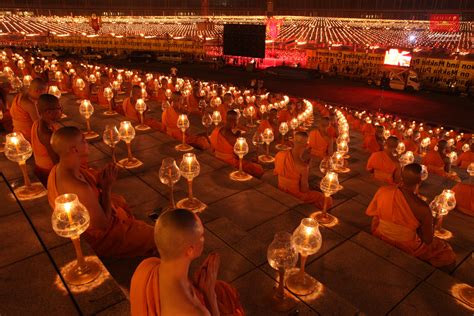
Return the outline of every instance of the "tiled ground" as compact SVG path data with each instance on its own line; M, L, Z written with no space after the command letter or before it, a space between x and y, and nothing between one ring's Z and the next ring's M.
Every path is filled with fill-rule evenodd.
M352 171L340 178L344 189L334 196L334 205L330 212L339 218L339 224L331 228L321 227L323 246L318 253L308 258L307 271L322 283L322 291L317 295L295 298L297 306L295 311L279 315L352 315L360 313L375 315L387 314L402 315L418 314L429 315L439 314L472 315L473 311L454 297L451 291L452 286L459 283L474 284L473 260L474 234L474 219L454 211L445 219L445 226L455 234L450 241L458 257L457 265L451 270L438 270L386 244L370 235L370 219L365 214L365 209L379 185L365 171L364 165L368 155L360 149L360 136L352 132L350 167ZM276 232L283 231L292 232L303 218L314 212L314 208L276 189L276 179L269 166L262 179L241 183L231 181L227 175L232 169L208 153L195 150L201 165L201 173L195 180L193 186L195 195L209 206L201 215L206 228L206 254L212 251L220 253L222 260L220 278L232 283L239 291L247 315L273 315L270 298L277 274L267 263L266 250ZM51 211L45 198L18 204L3 179L0 183L0 278L3 283L0 289L0 315L28 314L72 315L76 314L125 315L130 312L126 297L132 273L142 258L123 260L102 260L115 281L105 272L106 282L87 292L75 293L60 290L64 285L58 277L58 270L73 259L74 253L71 243L55 235L50 226ZM178 142L156 131L138 132L132 146L134 155L145 163L141 168L121 171L113 192L124 195L138 218L149 221L147 215L151 211L166 207L170 191L159 181L158 172L163 157L170 156L180 161L182 154L172 149ZM99 167L110 160L110 149L98 140L91 142L90 165ZM21 184L21 173L17 167L3 157L0 161L1 170L9 185L14 186ZM431 175L420 191L431 198L453 183ZM62 98L68 118L62 123L85 127L71 96L66 95ZM97 107L92 120L92 127L100 133L107 123L118 124L123 117L105 118ZM176 201L186 196L187 184L182 179L175 187ZM322 175L316 170L312 170L311 185L316 188ZM117 149L117 158L126 157L125 145L120 143ZM150 116L160 119L160 111L154 103L149 102L153 111ZM203 132L198 119L192 118L193 130ZM86 253L93 252L82 242ZM31 176L33 159L29 159ZM254 151L247 157L254 158Z

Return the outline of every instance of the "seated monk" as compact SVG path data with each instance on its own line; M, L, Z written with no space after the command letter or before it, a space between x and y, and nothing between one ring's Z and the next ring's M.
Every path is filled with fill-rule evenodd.
M398 145L398 139L394 136L390 136L386 141L384 145L384 150L372 153L368 160L366 169L374 175L375 179L386 182L392 184L400 182L400 173L401 169L397 154L396 149Z
M10 112L7 108L7 93L0 85L0 130L2 130L9 133L13 130L12 119L10 113ZM4 144L0 144L1 147Z
M105 108L109 108L109 103L108 99L104 96L104 89L108 87L112 89L112 85L111 85L109 77L107 73L102 73L100 79L97 91L97 95L98 103L101 107ZM112 102L112 109L115 109L115 101L113 97L110 102Z
M10 112L13 123L13 131L22 133L25 138L29 141L31 141L31 129L34 121L38 120L38 114L36 104L40 96L47 92L47 84L41 79L37 78L32 80L28 89L25 93L18 93L14 98L11 105Z
M434 148L429 150L422 160L422 164L426 166L429 173L436 174L445 177L449 177L450 165L451 165L450 160L446 153L448 145L446 140L442 139L437 144L437 150Z
M141 87L137 85L134 85L131 90L130 97L125 99L122 104L123 111L125 116L129 119L136 122L140 122L140 115L138 111L137 111L135 107L137 100L141 98L142 94ZM143 123L151 127L160 131L164 131L161 123L152 118L145 119L145 113L143 113Z
M308 181L309 171L309 165L302 158L305 152L308 140L308 135L304 132L298 131L295 135L293 148L291 150L278 152L275 157L275 165L274 174L278 176L278 185L279 189L288 193L307 203L314 203L318 209L322 209L324 202L324 195L320 192L310 190ZM328 208L332 207L332 201L329 197Z
M413 132L410 136L408 133L404 133L403 142L405 146L405 150L408 151L412 151L414 155L417 155L419 150L419 146L417 142L416 141L417 137L419 137L419 132L417 131L415 132Z
M278 140L279 132L279 128L278 119L277 114L278 116L278 110L273 108L268 113L268 118L266 119L262 119L257 129L258 134L259 133L263 133L268 127L272 130L274 135L274 139Z
M210 135L210 143L216 157L217 158L237 168L239 167L239 160L234 151L234 145L238 137L240 137L240 131L238 130L234 133L237 126L237 114L234 110L227 111L227 122L221 127L216 127ZM255 177L259 178L263 176L264 172L263 167L260 165L243 159L242 163L242 167L245 172Z
M94 172L81 166L81 162L87 159L88 153L88 145L81 131L75 127L63 127L54 132L51 141L52 148L59 157L59 163L52 168L48 180L48 197L50 205L54 209L56 197L62 194L73 193L77 195L80 201L88 210L90 217L90 225L83 235L85 239L99 256L112 257L122 257L145 256L156 254L156 250L153 240L153 227L142 221L136 220L132 215L123 197L112 194L112 186L117 176L118 170L115 164L111 163L107 165L99 172Z
M454 186L452 190L454 191L456 200L456 208L460 211L470 216L474 216L474 183L473 179L474 177L474 173L470 172L470 179L466 182L462 183L458 183Z
M369 152L374 153L380 151L382 151L384 147L384 137L383 135L384 131L384 127L382 126L376 126L375 129L375 133L367 136L366 148Z
M334 140L328 133L328 129L330 121L327 117L321 118L319 126L315 129L310 132L309 137L309 142L308 146L310 150L311 156L314 160L320 161L324 158L333 154L333 144Z
M183 104L183 100L182 96L180 92L173 92L172 97L172 105L167 108L162 114L162 122L163 130L169 135L177 140L182 141L182 137L183 138L181 129L177 127L179 115L184 108ZM206 136L196 135L191 135L188 128L186 132L185 142L190 145L194 147L203 150L209 149L210 145Z
M400 186L389 186L381 187L376 193L368 207L366 214L372 217L372 234L377 237L415 257L428 262L436 267L440 267L454 264L456 260L455 254L450 245L446 242L433 236L433 217L429 206L415 193L416 189L421 183L421 172L422 168L419 164L414 163L404 166L402 173L402 182Z
M59 162L59 157L53 150L51 146L51 137L53 133L57 128L57 123L61 119L62 109L59 103L59 99L53 95L47 94L42 94L38 100L37 109L38 107L39 120L35 121L33 124L31 132L31 143L34 155L35 163L35 174L43 185L46 187L49 174L54 165Z
M189 210L177 209L160 214L155 226L155 242L161 258L156 257L145 259L137 268L131 280L130 293L131 316L170 316L185 315L189 316L208 315L245 315L239 300L237 291L230 285L217 279L220 260L217 254L210 254L197 271L193 281L189 277L189 268L192 262L201 256L204 245L204 228L199 217Z
M233 102L233 98L231 93L225 93L223 97L222 98L222 103L217 107L217 111L219 111L221 115L222 121L223 122L225 123L227 119L227 112L232 109L231 106L231 105Z
M160 79L161 87L154 93L152 98L157 101L158 101L159 105L160 105L167 100L166 93L167 88L168 90L168 81L166 77L164 77Z
M470 150L467 151L462 153L459 157L456 163L460 167L465 169L466 168L472 163L474 163L474 141L471 140L470 143Z

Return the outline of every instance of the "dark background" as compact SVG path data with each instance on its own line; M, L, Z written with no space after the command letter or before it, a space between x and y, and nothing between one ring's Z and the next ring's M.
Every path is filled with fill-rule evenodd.
M224 41L224 55L241 56L248 57L261 58L265 58L265 45L266 29L265 25L237 24L224 24L224 33L223 37Z

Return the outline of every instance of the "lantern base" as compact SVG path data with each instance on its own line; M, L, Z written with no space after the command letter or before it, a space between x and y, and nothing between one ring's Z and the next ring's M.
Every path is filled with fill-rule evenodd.
M143 131L150 130L151 128L150 126L143 124L138 124L140 125L136 125L135 128L136 130Z
M450 231L443 228L438 229L440 230L436 229L434 232L434 236L435 236L441 239L449 239L454 235Z
M118 112L112 110L108 110L103 113L103 114L107 116L113 116L118 114Z
M307 131L310 129L308 127L304 126L300 126L299 129L301 131Z
M191 146L185 143L183 144L183 143L175 146L175 150L184 152L193 150L194 148Z
M250 124L250 123L246 125L247 127L252 128L256 127L257 125L254 123Z
M78 104L81 104L83 100L84 99L80 99L76 100L77 105Z
M86 140L87 139L94 139L99 137L99 134L94 131L85 131L87 132L83 132L83 134Z
M277 144L275 147L277 150L282 151L290 150L291 148L292 147L284 144Z
M464 285L459 291L459 297L460 299L471 307L474 308L474 287L468 285Z
M88 260L85 257L85 265L81 267L76 264L70 270L65 273L64 278L67 283L74 285L81 285L89 283L96 279L101 273L101 266L96 262L92 260Z
M207 205L202 202L196 198L191 198L193 199L187 198L185 198L181 200L176 203L177 208L184 208L196 213L202 212L203 210L207 208Z
M229 176L231 180L238 181L244 182L242 181L248 181L252 179L253 177L249 174L243 171L237 170L238 171L231 172Z
M63 95L64 94L68 94L69 92L65 90L61 90L61 94Z
M416 195L421 199L426 202L428 202L428 198L425 196L420 194Z
M66 114L62 113L61 118L59 119L64 119L68 117Z
M47 192L41 183L37 182L35 183L31 183L30 187L24 186L20 187L14 190L15 195L16 195L19 200L30 200L34 199L39 198L47 194Z
M279 293L275 292L271 298L270 299L271 304L271 308L273 311L280 312L288 312L297 306L296 302L290 295L285 292L283 294L283 298ZM274 291L277 291L276 287L275 289L274 287Z
M313 218L320 224L324 226L334 226L338 221L336 217L326 212L327 213L323 213L322 211L318 211L314 213L310 216Z
M258 160L263 163L273 163L275 159L273 156L267 155L260 155L259 157L258 155Z
M143 165L143 162L134 157L130 158L132 159L125 158L119 161L118 164L123 167L127 169L132 169L137 168Z
M338 173L347 173L351 171L351 169L347 167L342 167L344 168L335 169L334 171Z
M287 278L286 283L287 288L293 293L300 296L305 296L311 294L320 289L321 285L316 279L306 273L302 274L299 269L295 269Z

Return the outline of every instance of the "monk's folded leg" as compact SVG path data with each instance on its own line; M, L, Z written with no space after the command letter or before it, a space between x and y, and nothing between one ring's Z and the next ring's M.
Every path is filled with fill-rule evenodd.
M187 135L186 140L187 143L192 146L198 149L202 150L206 150L211 147L210 146L208 139L204 136L199 135Z
M221 315L244 315L244 312L239 300L238 292L230 285L225 282L218 280L216 282L215 291L217 299L219 310Z
M325 197L324 196L321 192L315 191L310 191L308 192L300 192L297 197L302 200L306 203L310 204L314 204L318 209L322 209L324 205L324 201ZM326 203L327 208L333 207L332 206L332 199L333 198L329 197Z
M46 189L47 186L48 178L50 171L51 170L44 169L37 166L35 166L34 172L39 181L40 181Z
M243 171L253 176L253 177L260 178L263 176L264 172L264 171L263 167L259 164L255 163L245 160L243 160L242 163L242 167ZM238 168L238 160L237 163L235 167Z
M426 245L426 250L421 254L417 256L420 259L428 262L435 267L439 267L448 266L456 262L456 256L451 246L445 241L435 237L430 245Z
M164 132L165 130L162 124L158 121L154 119L150 118L146 119L145 118L144 124L148 125L148 126L161 132Z

